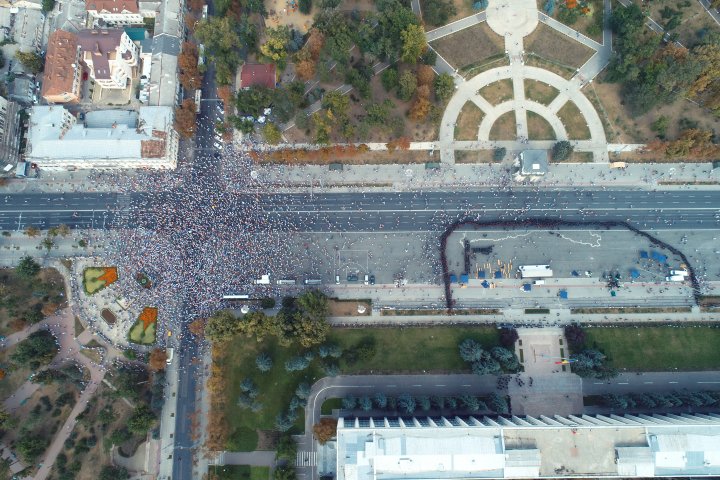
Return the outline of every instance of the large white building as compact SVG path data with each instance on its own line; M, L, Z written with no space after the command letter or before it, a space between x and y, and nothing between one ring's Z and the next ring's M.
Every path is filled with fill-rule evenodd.
M177 162L178 136L173 127L173 112L171 107L141 107L138 111L114 110L93 111L86 114L84 122L80 122L62 106L35 106L31 110L25 157L26 161L36 163L41 169L52 170L146 168L157 169L175 169Z
M336 480L561 478L594 477L685 477L720 476L720 414L666 414L662 415L595 415L540 417L497 417L475 416L453 417L408 417L340 418L338 425L336 448Z
M81 58L89 70L90 76L101 88L114 89L125 89L136 75L139 62L140 49L130 38L124 30L118 29L92 29L79 31L76 38L81 52Z

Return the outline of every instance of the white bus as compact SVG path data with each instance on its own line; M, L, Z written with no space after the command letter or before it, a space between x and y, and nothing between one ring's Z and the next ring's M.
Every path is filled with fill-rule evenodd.
M249 295L245 294L232 294L228 295L223 295L223 300L231 300L229 301L238 300L245 300L250 298Z
M277 286L278 285L294 285L296 284L296 280L294 279L280 279L276 281Z

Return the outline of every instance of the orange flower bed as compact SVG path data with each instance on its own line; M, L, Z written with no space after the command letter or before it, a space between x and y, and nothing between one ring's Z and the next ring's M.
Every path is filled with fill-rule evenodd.
M118 275L116 267L105 267L102 275L98 277L98 280L104 280L106 287L118 280Z
M143 330L147 329L149 325L156 323L158 314L158 309L155 307L145 307L142 311L138 319L143 322Z

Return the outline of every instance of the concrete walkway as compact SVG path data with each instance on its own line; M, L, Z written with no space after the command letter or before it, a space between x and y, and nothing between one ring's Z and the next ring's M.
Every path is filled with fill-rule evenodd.
M240 465L261 466L274 467L276 463L275 460L275 451L232 452L222 451L216 454L214 462L211 462L211 465Z

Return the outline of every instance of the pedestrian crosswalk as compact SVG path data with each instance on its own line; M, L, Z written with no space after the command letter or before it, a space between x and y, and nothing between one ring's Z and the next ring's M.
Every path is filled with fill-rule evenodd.
M296 467L316 467L316 452L309 452L301 451L297 452L297 456Z

